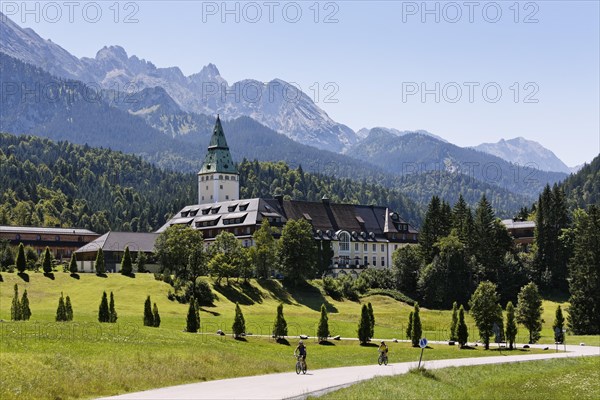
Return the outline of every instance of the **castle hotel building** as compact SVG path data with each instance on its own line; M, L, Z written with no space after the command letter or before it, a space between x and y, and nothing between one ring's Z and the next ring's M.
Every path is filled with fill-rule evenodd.
M333 251L330 273L334 275L343 274L357 274L364 268L387 268L391 265L392 253L399 247L417 243L418 233L398 212L383 206L343 204L331 203L326 197L320 202L287 200L282 197L243 199L239 199L239 175L231 156L219 117L217 118L206 156L198 175L198 203L184 207L156 232L160 233L172 225L187 225L202 231L205 241L209 244L222 230L232 233L247 247L253 245L252 235L267 220L272 227L283 227L289 219L304 219L312 225L314 238L319 243L329 242Z

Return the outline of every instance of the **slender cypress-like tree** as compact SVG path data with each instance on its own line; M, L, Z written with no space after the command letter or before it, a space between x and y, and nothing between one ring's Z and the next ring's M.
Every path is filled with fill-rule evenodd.
M411 339L413 347L418 347L422 334L422 327L419 312L420 311L418 303L415 303L413 314L412 329L411 335Z
M458 307L457 302L453 302L452 315L452 319L450 327L450 341L457 341L458 339L457 335L458 319Z
M69 266L69 270L71 274L77 274L78 270L77 265L75 254L76 253L73 253L70 260Z
M114 323L116 322L118 317L115 309L114 298L114 296L112 290L110 294L109 311L109 322Z
M121 274L128 276L132 275L133 269L131 257L129 248L130 247L126 246L124 252L124 254L121 265Z
M186 332L194 333L198 332L199 326L198 319L196 313L195 302L192 300L189 305L187 317L186 330Z
M146 271L145 265L146 261L146 258L145 253L140 250L138 250L138 252L136 260L136 268L137 272L141 273L145 273Z
M159 327L161 322L161 319L158 310L157 304L155 302L153 306L153 311L154 327Z
M506 306L506 339L509 345L509 350L512 350L514 347L514 345L518 331L518 329L515 317L515 309L512 302L509 301Z
M280 339L287 335L287 323L284 317L283 312L283 305L284 304L280 303L277 308L277 314L273 330L273 334L276 338Z
M369 338L373 338L374 337L375 319L372 304L369 302L367 306L369 314L370 324L369 334Z
M58 306L57 308L55 320L58 322L62 322L67 321L66 310L63 294L61 291L61 295L58 302Z
M497 304L497 319L496 323L498 327L498 336L499 342L504 342L505 340L504 322L503 317L503 312L502 308L500 304Z
M21 316L22 320L26 321L30 319L31 315L31 311L30 309L28 297L27 290L25 289L21 299Z
M241 310L238 303L236 303L235 314L234 323L233 321L232 329L234 336L236 339L241 337L244 332L245 334L245 320L244 318Z
M99 248L97 252L95 263L96 275L101 275L105 274L105 262L102 248Z
M322 304L321 309L321 314L318 326L317 333L318 340L321 342L326 341L329 335L330 335L328 323L328 319L327 310L325 304Z
M468 333L468 329L465 320L464 313L464 309L462 304L459 309L458 316L458 322L456 331L457 339L460 348L464 348L467 344L469 334Z
M110 321L110 316L109 311L108 300L106 292L104 290L99 308L98 321L102 323L105 323Z
M406 337L409 341L411 339L412 333L413 316L414 314L412 310L409 314L408 323L406 331Z
M371 321L369 314L368 308L366 304L363 304L361 311L361 316L358 327L358 338L361 344L367 344L369 340L370 333Z
M563 343L564 341L564 334L563 332L565 320L563 315L562 310L560 305L559 304L556 310L555 317L555 319L553 325L553 327L555 342L559 343Z
M24 273L26 269L27 265L26 260L23 243L20 243L18 249L17 256L15 261L16 267L19 273Z
M70 296L67 295L65 301L65 311L66 321L72 321L73 319L73 312Z
M154 317L151 306L151 301L150 296L148 296L145 302L144 307L144 313L143 322L144 326L154 326Z
M43 269L44 273L48 274L52 272L52 256L48 246L46 248L44 253L43 262Z
M14 321L18 321L22 320L21 303L19 300L18 290L18 286L16 283L14 286L14 294L11 307L11 320Z

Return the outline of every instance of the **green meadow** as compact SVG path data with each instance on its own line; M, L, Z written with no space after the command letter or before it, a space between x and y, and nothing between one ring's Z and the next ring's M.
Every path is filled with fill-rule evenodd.
M355 338L361 303L349 301L337 301L323 294L318 280L301 289L286 289L277 281L251 281L247 284L232 280L230 286L212 287L217 297L213 306L201 308L201 331L197 334L183 332L188 306L168 299L169 284L155 280L152 274L139 274L134 278L110 274L105 278L82 273L77 280L66 273L56 273L53 280L37 273L30 273L28 283L15 274L3 273L0 291L0 399L37 398L47 399L88 398L178 384L231 377L291 371L295 361L292 356L297 340L289 337L289 343L280 344L270 337L277 306L282 301L289 335L310 335L308 365L310 369L375 363L377 358L376 346L359 346L356 340L330 340L328 345L319 345L314 339L321 304L326 304L329 311L329 323L332 336L339 335L343 338ZM412 307L388 297L379 295L360 299L372 303L376 320L375 337L389 339L394 338L403 339L408 315ZM432 340L446 340L452 312L421 309L425 336ZM474 350L464 351L446 344L432 344L432 351L428 351L428 359L437 359L497 355L499 350L485 351L479 346ZM27 288L32 316L29 322L10 322L10 308L15 282L19 287L19 296ZM118 319L116 324L101 324L97 322L98 308L103 291L113 291ZM214 333L219 329L230 333L233 321L235 302L240 304L245 317L248 336L243 340L234 340L231 335L219 336ZM420 350L401 342L390 344L390 362L416 361ZM144 302L148 294L157 304L162 322L159 328L144 327L142 323ZM74 322L54 322L60 292L70 296L74 312ZM551 324L556 303L545 302L546 311L542 342L552 343ZM581 341L598 345L599 336L566 338L573 343ZM472 320L469 316L470 340L477 339ZM523 341L528 335L521 327L519 336ZM519 349L520 354L530 353Z

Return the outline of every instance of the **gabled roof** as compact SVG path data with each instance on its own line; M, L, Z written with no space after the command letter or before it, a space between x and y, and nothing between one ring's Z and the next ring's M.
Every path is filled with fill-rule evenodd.
M199 174L214 173L219 173L238 174L232 159L219 116L218 115L213 132L203 164Z
M96 253L100 247L105 252L120 252L124 251L125 247L129 246L130 252L136 252L140 250L143 252L153 252L155 242L159 234L153 233L125 232L115 232L111 231L75 251L75 253Z
M67 234L84 236L89 235L97 236L98 234L92 231L86 229L72 228L60 228L38 227L10 226L0 226L0 232L16 233L23 234L44 234L63 235L67 235Z

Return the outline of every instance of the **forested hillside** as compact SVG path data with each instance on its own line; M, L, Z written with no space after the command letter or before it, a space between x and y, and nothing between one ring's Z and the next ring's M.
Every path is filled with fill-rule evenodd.
M241 186L240 191L240 197L244 198L261 197L270 197L276 194L280 194L296 200L320 201L324 195L334 202L361 204L373 204L386 206L400 213L403 218L415 225L419 226L422 218L422 209L405 195L397 190L390 190L380 185L348 179L341 179L321 174L312 174L304 172L302 166L294 169L282 162L276 163L243 160L239 166Z
M168 217L185 205L194 203L197 198L197 185L195 175L162 170L138 157L110 150L94 148L30 136L16 136L0 133L0 224L73 227L87 228L102 233L111 230L152 231L163 225ZM242 197L270 197L277 193L299 200L319 201L325 195L334 201L353 203L387 205L401 213L408 220L417 226L421 220L421 209L405 196L378 185L337 178L319 174L304 173L301 167L294 169L283 163L263 163L245 161L239 165Z
M195 175L162 170L138 157L104 149L100 149L63 142L54 142L43 138L0 134L0 224L73 227L87 228L100 233L112 230L150 231L159 228L172 213L195 200L197 191Z
M593 159L590 163L581 168L581 170L565 179L561 184L566 196L568 204L570 208L585 208L592 204L600 205L600 155Z

